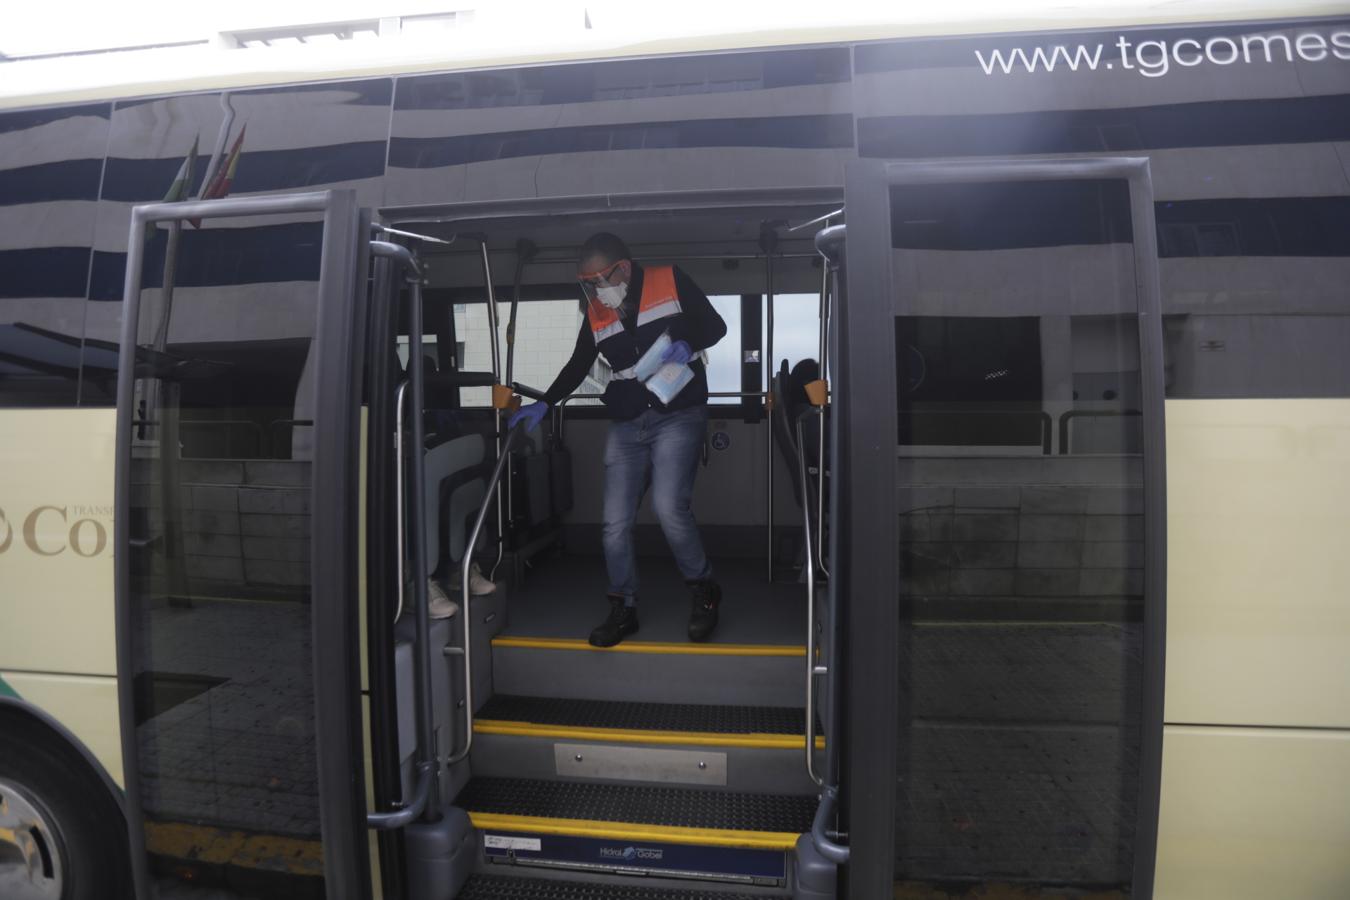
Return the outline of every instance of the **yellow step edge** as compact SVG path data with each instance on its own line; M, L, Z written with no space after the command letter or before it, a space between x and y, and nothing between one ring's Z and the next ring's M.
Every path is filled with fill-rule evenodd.
M730 847L749 849L791 851L800 835L791 833L749 831L553 818L479 812L469 810L470 819L476 828L483 830L517 832L598 838L607 840L660 842L689 845Z
M567 650L574 650L679 655L775 657L805 658L806 651L803 645L770 645L625 641L613 647L599 648L590 645L588 641L580 639L514 636L499 636L492 639L492 647Z
M483 734L578 740L668 745L715 746L773 749L802 749L805 739L804 735L758 733L718 733L565 726L516 721L475 719L474 733ZM819 751L825 748L824 737L816 736L815 745Z

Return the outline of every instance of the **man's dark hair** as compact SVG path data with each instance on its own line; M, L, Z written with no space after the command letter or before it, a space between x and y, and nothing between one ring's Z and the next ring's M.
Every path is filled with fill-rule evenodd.
M583 263L587 260L596 257L602 258L609 264L632 258L629 249L622 239L612 233L600 232L589 237L582 246L578 259L579 263Z

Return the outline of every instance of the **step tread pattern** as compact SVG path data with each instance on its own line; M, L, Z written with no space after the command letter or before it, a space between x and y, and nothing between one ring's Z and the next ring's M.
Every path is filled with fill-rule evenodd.
M512 695L493 695L477 715L480 719L519 722L550 726L727 734L771 734L804 735L804 711L800 708L769 706L729 706L556 698Z
M455 804L469 812L708 829L801 834L810 830L817 803L815 796L763 794L598 782L579 782L475 776L464 788Z
M626 884L604 884L584 882L539 880L510 876L475 874L469 880L457 900L763 900L763 897L741 893L727 893L696 889L676 889Z

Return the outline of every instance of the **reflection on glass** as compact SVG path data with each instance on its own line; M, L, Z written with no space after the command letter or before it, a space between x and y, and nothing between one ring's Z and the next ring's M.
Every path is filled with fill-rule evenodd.
M897 436L901 543L900 741L896 881L1130 887L1138 773L1143 554L1140 376L1128 191L1124 182L1026 183L894 188L891 195L899 432Z
M0 214L6 226L0 230L0 407L68 407L77 403L86 290L103 153L107 142L109 108L108 104L0 114Z
M215 882L229 896L323 896L313 699L309 546L315 344L321 223L313 220L270 223L207 220L200 230L175 222L148 229L138 334L131 490L134 679L141 803L152 862L163 877Z

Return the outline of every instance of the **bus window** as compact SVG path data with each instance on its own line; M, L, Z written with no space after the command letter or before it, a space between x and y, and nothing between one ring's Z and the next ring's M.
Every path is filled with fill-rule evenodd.
M709 295L709 301L727 325L727 335L707 351L707 375L710 394L723 393L739 393L742 388L741 357L741 297L737 295ZM709 397L710 405L736 405L742 402L739 397Z

